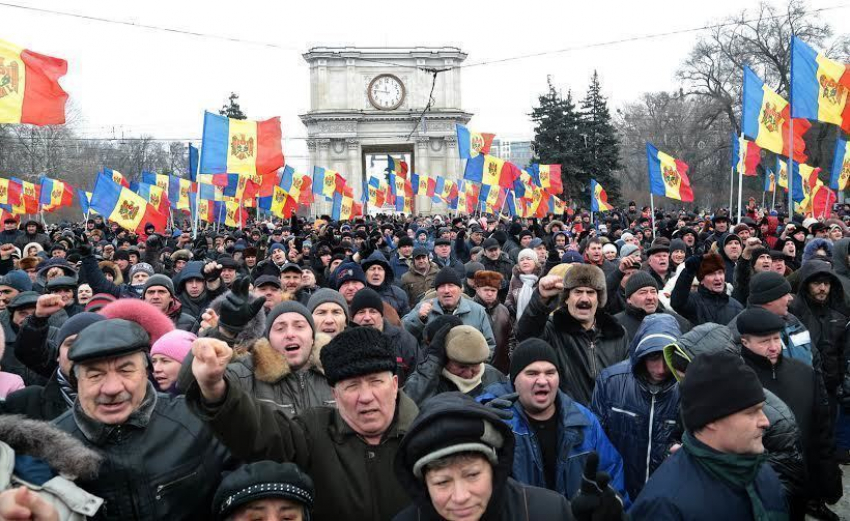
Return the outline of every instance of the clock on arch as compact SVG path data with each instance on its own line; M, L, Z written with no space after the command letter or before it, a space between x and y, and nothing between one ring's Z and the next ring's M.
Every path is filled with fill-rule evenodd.
M399 78L391 74L382 74L375 77L370 83L367 90L368 99L375 108L381 110L395 110L403 103L406 94L406 90L404 85Z

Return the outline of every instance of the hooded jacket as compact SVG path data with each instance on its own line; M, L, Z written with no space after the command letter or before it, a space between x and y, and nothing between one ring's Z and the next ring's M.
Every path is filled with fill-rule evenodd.
M206 288L206 281L205 287L201 294L196 298L191 297L185 289L185 282L191 278L197 278L204 279L202 270L204 266L203 261L189 261L181 271L175 289L178 297L182 305L182 312L199 319L205 310L216 297L227 291L222 283L218 289L213 291Z
M50 239L44 232L42 224L34 220L31 220L26 222L22 229L22 234L18 236L14 243L14 245L23 251L23 247L28 243L33 242L39 243L46 252L50 247ZM33 234L28 234L26 230L28 226L34 224L36 227L36 232Z
M658 315L668 315L674 318L678 324L679 330L684 333L690 330L691 326L690 322L678 314L665 308L663 303L659 300L656 312L651 315L647 315L643 309L637 308L627 303L625 309L612 317L626 329L628 339L630 342L636 337L639 329L647 317Z
M103 499L91 494L74 484L73 480L77 478L89 478L96 474L103 458L94 451L55 427L45 422L26 420L19 416L1 416L0 421L0 486L1 491L24 485L56 509L59 521L81 521L93 517L101 507ZM38 478L38 473L49 469L54 475L42 483ZM24 457L34 458L29 462L19 459Z
M743 305L725 292L717 293L711 291L701 283L695 292L691 292L691 284L697 273L690 269L685 262L685 266L679 275L671 295L671 305L674 310L689 321L694 326L711 322L724 325L728 323L743 310Z
M567 498L575 497L580 488L587 455L594 450L599 456L599 470L608 473L611 478L611 486L621 495L626 509L631 504L626 493L622 458L605 434L598 420L591 411L572 400L566 393L558 390L556 399L558 420L558 435L554 490ZM518 399L512 406L513 417L509 420L504 420L510 427L516 440L512 476L522 483L546 489L546 482L542 452L535 433ZM490 385L478 399L483 403L516 391L511 382Z
M398 481L413 500L413 504L404 509L395 517L394 521L442 521L432 504L426 486L422 480L415 477L412 471L415 462L409 448L411 441L420 436L427 436L429 427L438 419L446 416L453 417L480 418L487 421L501 433L504 440L503 446L497 449L497 463L493 465L492 494L481 521L517 521L556 520L570 521L574 519L567 498L552 491L523 484L510 477L514 462L515 442L510 427L503 422L498 415L481 407L470 407L469 399L457 393L449 393L425 402L421 412L400 445L395 459L394 470Z
M763 410L771 425L763 433L763 444L768 454L768 462L778 475L787 495L800 495L806 485L806 475L800 443L800 434L794 414L784 402L769 390L765 389L765 406ZM712 353L725 350L739 354L729 328L718 324L710 323L696 327L673 344L664 347L664 358L670 368L673 360L674 352L691 362L699 354ZM680 384L683 379L673 370L674 375ZM683 432L680 425L679 432Z
M789 306L789 311L799 318L810 334L812 344L820 354L823 379L827 392L834 395L845 373L844 367L845 353L850 352L850 336L846 331L848 317L838 310L843 309L844 295L843 287L838 278L832 271L832 267L824 261L811 260L804 263L799 271L800 285L796 297ZM819 304L809 296L808 284L814 277L828 277L832 283L826 304Z
M370 256L361 263L364 273L371 265L378 264L384 269L385 274L383 283L379 286L373 286L367 283L367 286L376 291L381 297L383 301L388 303L395 309L399 316L404 316L410 309L409 298L405 291L393 283L395 277L393 269L382 253L378 251L374 251Z
M834 273L840 282L843 289L844 301L844 307L850 311L850 264L848 264L848 255L850 255L850 238L844 238L835 242L833 249L833 259Z
M628 358L628 343L625 330L612 316L598 309L596 315L596 324L591 330L587 330L573 318L565 307L554 309L556 304L552 302L547 305L541 300L539 291L535 290L526 310L517 325L517 341L520 342L531 337L538 337L548 342L554 348L557 359L560 378L560 389L581 405L589 406L596 379L603 369Z
M82 280L86 282L92 287L93 293L107 293L119 298L142 298L142 293L144 285L118 284L108 281L103 274L97 260L94 256L90 256L83 257L80 270Z
M626 489L631 498L636 498L651 475L666 459L670 445L675 441L676 428L680 399L678 383L671 373L663 383L654 384L648 380L643 361L649 355L662 352L665 345L675 342L681 335L676 319L668 315L654 314L645 319L630 344L630 358L605 369L598 377L594 391L591 408L614 447L618 450L624 460Z

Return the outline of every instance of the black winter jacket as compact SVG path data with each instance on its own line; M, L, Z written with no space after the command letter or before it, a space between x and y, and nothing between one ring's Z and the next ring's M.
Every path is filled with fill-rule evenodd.
M436 356L431 355L426 358L408 378L405 384L404 391L418 406L429 398L438 394L450 392L461 392L456 384L441 374L445 367ZM487 387L494 383L502 383L507 381L506 376L492 366L485 363L480 384L466 394L474 399L482 394Z
M711 322L726 325L743 310L743 305L735 299L730 297L724 292L718 294L707 289L704 285L700 284L696 292L691 292L691 284L696 274L686 266L680 274L677 280L671 295L671 305L674 310L689 321L695 326Z
M46 386L30 386L8 395L0 407L1 414L20 414L29 418L49 422L65 413L69 408L63 397L55 375L47 381Z
M589 407L596 379L604 368L624 360L628 358L628 343L625 330L610 314L597 310L596 323L593 329L587 330L570 315L567 309L562 307L552 312L555 305L555 298L547 305L541 299L539 291L535 290L527 307L517 326L517 338L518 342L531 337L538 337L550 343L555 350L560 378L560 389L580 404Z
M636 308L626 303L626 308L612 317L625 328L627 335L627 340L630 342L636 335L638 330L647 314L642 309ZM663 304L659 302L656 313L661 313L668 314L675 318L679 326L681 333L685 333L691 330L691 323L678 314L664 308Z

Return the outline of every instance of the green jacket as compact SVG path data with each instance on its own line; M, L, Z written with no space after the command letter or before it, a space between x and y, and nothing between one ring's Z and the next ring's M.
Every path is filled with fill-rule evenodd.
M187 402L193 413L206 422L237 458L247 461L269 460L296 463L312 477L315 486L314 517L315 521L337 521L344 519L390 520L411 502L408 494L397 481L392 465L399 443L418 413L418 408L411 399L399 390L395 419L379 446L368 445L342 418L337 409L330 407L315 407L302 412L292 419L268 404L255 400L244 390L230 381L230 375L225 375L229 386L223 404L211 408L203 403L197 383L193 383L187 394Z

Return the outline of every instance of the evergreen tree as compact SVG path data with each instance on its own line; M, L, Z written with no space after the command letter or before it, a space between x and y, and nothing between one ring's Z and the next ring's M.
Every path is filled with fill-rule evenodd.
M579 175L578 162L578 148L581 138L578 132L579 118L569 90L565 98L560 95L553 85L551 78L547 78L548 89L547 93L538 97L538 105L532 109L531 117L535 124L535 137L532 145L534 152L533 162L544 164L561 164L563 190L567 197L575 197L580 195L580 189L575 185Z
M242 111L238 101L239 97L237 93L231 92L227 103L223 105L218 114L234 119L243 120L247 119L247 116Z
M611 122L611 117L605 97L601 93L601 86L599 80L598 73L594 71L586 96L580 103L580 119L579 132L582 138L581 147L579 151L579 168L582 172L582 178L587 184L585 189L589 191L589 178L595 178L605 189L611 202L620 202L620 184L615 175L621 167L619 157L619 145L615 128Z

